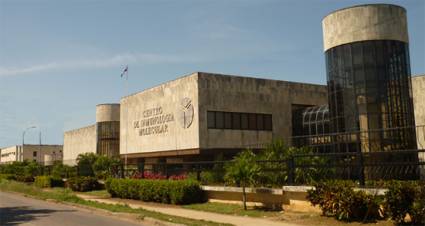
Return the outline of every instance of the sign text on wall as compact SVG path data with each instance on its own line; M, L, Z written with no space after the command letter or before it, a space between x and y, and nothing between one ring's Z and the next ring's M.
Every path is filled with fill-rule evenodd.
M169 123L174 121L174 115L171 113L165 114L163 111L162 107L157 107L155 108L148 109L144 111L143 112L143 119L139 120L133 122L134 128L134 129L138 129L139 136L143 136L157 134L167 133L168 131L168 125Z

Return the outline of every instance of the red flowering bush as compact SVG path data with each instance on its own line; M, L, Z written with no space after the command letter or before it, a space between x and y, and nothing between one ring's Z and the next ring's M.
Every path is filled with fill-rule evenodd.
M160 173L144 172L135 172L131 177L131 179L141 179L160 180L164 180L168 178L164 175ZM184 180L188 178L186 174L181 174L179 175L172 175L167 179L174 180Z
M168 178L171 180L183 180L188 179L188 176L185 174L182 174L178 175L173 175Z
M154 180L167 179L166 176L161 174L161 173L143 172L135 172L131 177L131 179L149 179Z

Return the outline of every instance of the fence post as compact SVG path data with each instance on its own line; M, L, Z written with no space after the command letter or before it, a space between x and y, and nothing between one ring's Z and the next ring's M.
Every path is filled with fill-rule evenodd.
M201 168L200 170L200 164L197 164L196 170L197 176L197 181L200 181L201 178L200 177Z
M359 181L361 186L365 186L365 182L364 167L364 161L362 152L358 152L357 154L359 155L359 173L360 173L359 177Z
M289 185L293 185L294 183L295 175L295 171L294 167L295 167L294 161L294 157L292 156L291 155L290 159L287 160L288 176L288 183Z

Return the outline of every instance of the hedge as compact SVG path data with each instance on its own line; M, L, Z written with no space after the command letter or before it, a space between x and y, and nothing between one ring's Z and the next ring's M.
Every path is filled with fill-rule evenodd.
M193 180L156 180L134 179L118 179L110 178L105 183L107 191L114 197L142 200L148 202L155 202L177 204L187 204L204 202L205 198L204 194L198 182Z
M16 180L16 176L13 174L0 174L0 181L1 179L10 180Z
M95 177L91 177L79 176L80 177L75 177L69 178L66 182L66 186L72 190L74 191L78 191L82 192L96 190L101 189L101 185L100 185Z
M38 187L44 188L53 187L63 187L64 185L64 183L62 179L61 178L57 178L50 176L36 176L35 179L34 184Z

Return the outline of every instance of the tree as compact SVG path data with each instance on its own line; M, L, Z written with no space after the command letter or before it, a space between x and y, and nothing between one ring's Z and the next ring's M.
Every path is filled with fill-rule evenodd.
M251 150L247 149L240 153L234 158L232 162L225 166L226 173L225 176L226 180L231 181L239 186L242 186L243 196L243 202L244 210L247 210L246 203L246 186L250 185L254 185L258 176L260 172L260 168L257 164L255 154Z
M79 154L77 158L77 163L78 175L81 176L94 176L93 164L94 164L98 157L99 156L94 153L86 153L82 154Z
M289 147L281 140L276 140L271 143L263 150L258 155L258 159L266 161L261 165L261 169L260 181L267 186L281 186L287 183L290 171L292 170L295 182L299 184L310 184L327 177L332 173L332 170L321 166L326 165L327 159L318 155L314 155L312 149L308 147ZM292 163L298 166L304 166L290 169L288 167L288 161L292 161ZM297 155L304 155L300 156L293 158ZM283 160L281 161L274 161L276 160ZM315 167L315 165L320 166Z
M98 179L105 179L112 176L119 176L119 171L120 173L122 163L120 159L116 158L113 158L105 156L98 156L98 157L95 161L92 166L94 173Z
M71 177L76 176L76 171L74 167L66 165L59 161L55 161L52 168L51 175L56 178L67 178Z

